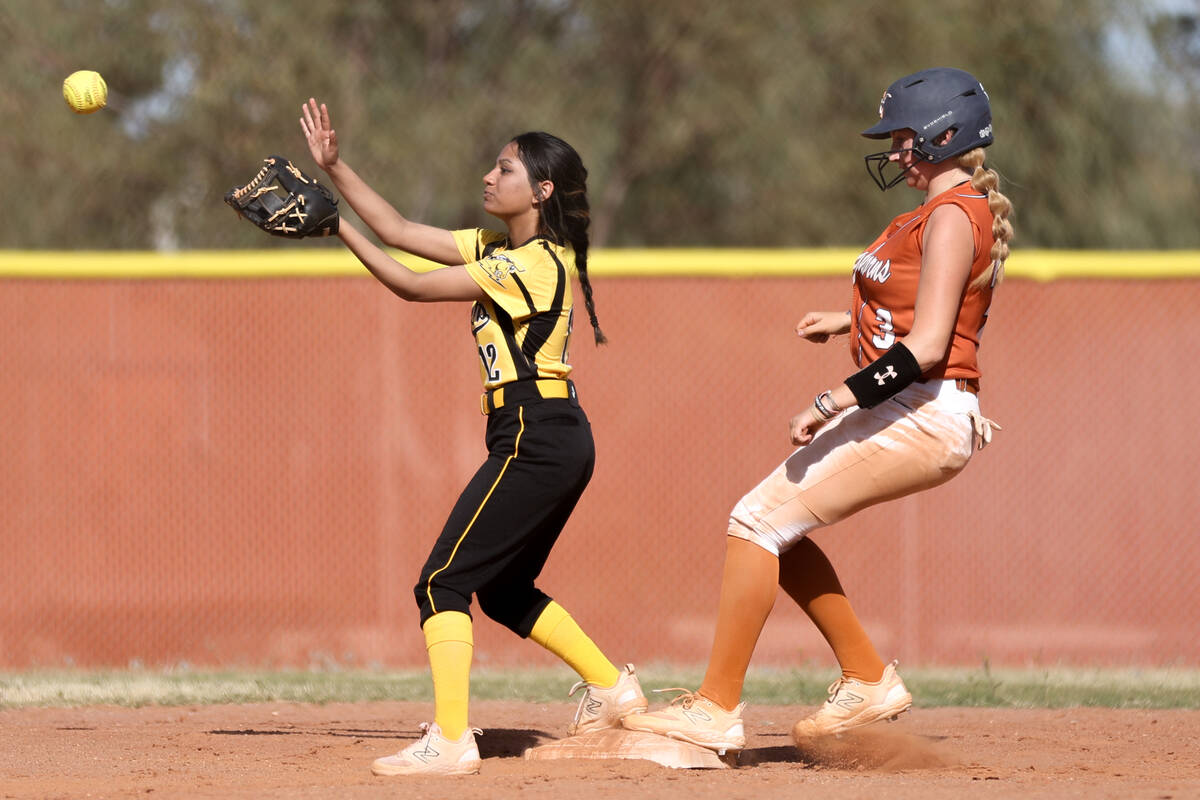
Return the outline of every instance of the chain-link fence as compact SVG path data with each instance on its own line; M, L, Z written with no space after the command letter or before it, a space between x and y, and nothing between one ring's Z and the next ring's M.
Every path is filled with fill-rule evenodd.
M0 546L0 666L63 665L416 665L425 658L410 586L457 493L484 454L478 378L465 305L409 306L365 277L320 279L0 282ZM1200 434L1190 420L1200 376L1180 360L1200 306L1200 280L1031 282L1012 278L999 289L983 344L983 409L1005 428L959 477L931 492L871 509L815 536L838 566L848 593L884 655L922 664L976 663L1200 664L1195 612L1200 603L1200 494L1195 490ZM596 349L581 329L571 347L581 399L592 421L598 448L597 474L546 568L542 583L616 660L704 662L716 609L726 516L733 503L788 454L788 418L852 367L844 345L799 342L791 329L805 310L846 306L847 279L613 279L597 280L597 307L612 344ZM756 664L826 661L830 654L803 615L782 594L758 649ZM541 650L482 620L476 630L479 664L551 663Z

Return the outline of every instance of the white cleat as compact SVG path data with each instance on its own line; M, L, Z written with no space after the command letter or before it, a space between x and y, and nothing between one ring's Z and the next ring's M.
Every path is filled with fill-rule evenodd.
M386 776L413 775L464 775L480 772L481 761L474 734L483 732L478 729L468 729L456 742L445 738L436 723L422 723L420 727L423 733L420 739L393 755L379 758L372 763L371 770L375 775Z
M793 738L797 742L823 736L840 734L884 719L893 720L912 706L912 698L896 671L897 661L887 664L880 680L874 683L867 683L854 679L840 678L829 687L829 699L815 713L795 724L792 731Z
M568 729L568 735L573 736L605 729L619 728L624 717L630 714L646 711L648 705L632 664L627 664L620 671L617 682L611 687L604 688L582 681L573 686L568 696L573 696L578 689L586 687L573 720Z
M655 690L683 692L669 706L661 711L631 715L622 720L622 726L629 730L650 732L703 747L723 755L730 751L740 751L746 747L742 714L745 704L741 703L731 711L725 710L712 701L696 693L681 689Z

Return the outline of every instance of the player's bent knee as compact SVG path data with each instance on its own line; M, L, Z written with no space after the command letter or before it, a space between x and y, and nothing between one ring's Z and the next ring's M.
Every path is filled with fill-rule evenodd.
M779 556L784 548L778 538L770 534L752 529L748 530L741 526L736 526L731 524L727 532L729 536L750 542L761 547L775 556Z
M753 543L777 556L788 550L812 531L823 526L823 522L814 514L798 498L774 508L766 513L755 513L745 498L734 507L730 515L727 534Z
M490 619L520 635L525 635L532 626L533 620L548 601L548 596L533 587L524 590L505 588L477 592L476 597L480 611Z
M748 541L761 547L774 555L779 556L781 543L771 530L759 524L743 503L739 502L731 513L726 535Z
M499 593L477 592L476 597L480 611L489 618L502 624L504 619L509 618L513 613L512 604Z

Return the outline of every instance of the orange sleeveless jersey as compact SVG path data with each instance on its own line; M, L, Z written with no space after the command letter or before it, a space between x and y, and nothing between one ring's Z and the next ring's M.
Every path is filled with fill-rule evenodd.
M930 215L937 206L952 204L961 208L970 219L974 240L974 256L968 284L992 268L990 252L994 239L991 231L993 216L988 207L986 194L976 192L967 182L945 191L914 210L896 217L855 263L850 347L856 364L861 368L874 361L912 330L922 257L923 232ZM982 289L968 288L961 303L949 350L945 358L924 373L923 380L950 378L980 378L977 350L992 296L994 280Z

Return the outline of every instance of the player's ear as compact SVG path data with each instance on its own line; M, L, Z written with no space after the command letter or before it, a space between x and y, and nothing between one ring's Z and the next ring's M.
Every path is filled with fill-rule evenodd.
M540 181L535 184L535 193L534 204L538 205L548 199L553 194L554 188L554 183L548 180Z

